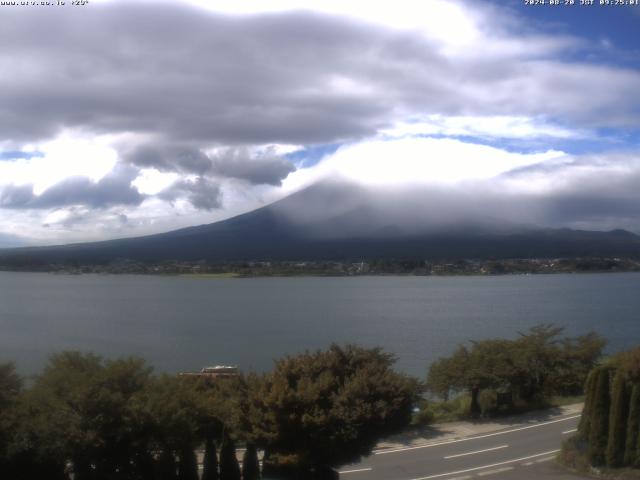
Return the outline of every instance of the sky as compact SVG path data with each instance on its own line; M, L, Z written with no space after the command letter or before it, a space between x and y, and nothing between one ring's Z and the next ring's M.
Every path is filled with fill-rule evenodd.
M386 1L294 0L90 0L87 5L0 4L0 247L63 243L135 236L217 221L268 204L325 177L340 177L373 187L420 188L450 193L452 202L463 192L494 200L488 208L516 199L536 210L536 224L603 230L621 227L640 233L640 8L598 5L526 5L525 1L405 0Z

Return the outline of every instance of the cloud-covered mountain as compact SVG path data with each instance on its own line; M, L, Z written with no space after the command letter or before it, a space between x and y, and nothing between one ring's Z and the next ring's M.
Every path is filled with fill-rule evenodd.
M8 245L1 236L20 237L28 244L80 242L146 235L229 218L285 196L332 170L362 183L391 184L419 180L438 188L447 183L455 202L442 211L456 210L462 182L488 182L474 187L522 194L547 211L560 196L565 209L555 208L555 217L527 218L540 226L604 230L620 226L640 233L637 190L640 111L640 55L636 48L638 18L623 9L579 8L525 9L518 2L458 0L371 2L363 9L359 3L334 0L112 0L91 2L80 9L66 1L43 9L6 5L0 16L0 70L0 120L0 246ZM487 196L484 200L496 211L502 207ZM524 216L537 216L528 207Z
M543 228L507 221L500 217L466 215L463 208L456 214L450 209L451 201L446 202L448 210L444 210L438 200L438 194L424 189L385 190L368 188L347 181L322 181L268 206L220 222L177 230L162 234L126 239L51 247L27 248L0 251L0 256L20 256L59 262L68 261L85 263L106 262L122 259L141 261L183 260L187 261L292 260L387 258L496 258L606 256L640 256L640 237L622 230L604 232Z

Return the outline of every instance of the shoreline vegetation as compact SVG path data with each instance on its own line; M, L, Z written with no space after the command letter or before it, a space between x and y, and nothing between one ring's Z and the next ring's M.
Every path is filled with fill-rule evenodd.
M372 276L485 276L578 273L640 272L640 260L634 258L600 257L490 259L464 259L450 260L398 259L314 261L264 261L208 262L203 260L194 262L174 261L150 262L146 263L122 260L107 263L93 262L64 262L52 263L26 258L0 258L0 271L15 272L36 272L66 274L130 274L153 275L176 275L192 278L210 279L231 278L314 276L321 277Z
M565 337L561 328L542 323L512 339L485 339L458 346L449 357L444 357L430 365L425 381L393 370L396 357L380 349L346 345L284 357L276 361L272 370L264 374L244 373L228 378L214 379L155 374L142 358L127 357L110 360L88 353L68 351L52 355L41 373L26 386L12 363L0 363L0 477L23 480L47 477L56 480L93 480L112 479L133 480L198 480L196 452L204 450L205 480L257 480L259 473L258 457L262 451L263 470L287 479L324 480L337 479L335 469L369 455L380 441L394 435L447 420L489 418L575 402L584 392L583 386L588 373L601 364L605 339L593 332L577 337ZM245 458L240 467L236 446L245 446Z
M618 354L603 362L591 371L585 385L585 399L583 413L576 435L565 442L559 458L561 463L572 470L598 478L615 480L632 479L640 479L640 346Z

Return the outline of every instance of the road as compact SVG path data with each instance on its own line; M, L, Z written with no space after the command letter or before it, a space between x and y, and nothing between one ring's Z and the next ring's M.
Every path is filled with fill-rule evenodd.
M436 442L427 445L381 450L377 451L359 463L340 468L340 480L469 480L473 479L518 480L536 479L546 477L558 480L566 480L582 478L565 472L554 464L553 460L560 448L562 441L575 432L579 419L579 414L552 420L459 439Z

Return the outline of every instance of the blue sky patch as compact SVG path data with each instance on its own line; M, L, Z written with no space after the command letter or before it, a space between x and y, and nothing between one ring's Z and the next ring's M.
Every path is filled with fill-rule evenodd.
M313 145L305 147L304 149L295 151L285 155L285 157L294 163L299 168L308 168L318 163L325 156L335 153L339 147L344 144L339 143L332 143L334 144Z
M13 160L24 159L37 158L44 157L44 153L36 151L32 152L14 151L5 151L0 153L0 161L9 161Z

